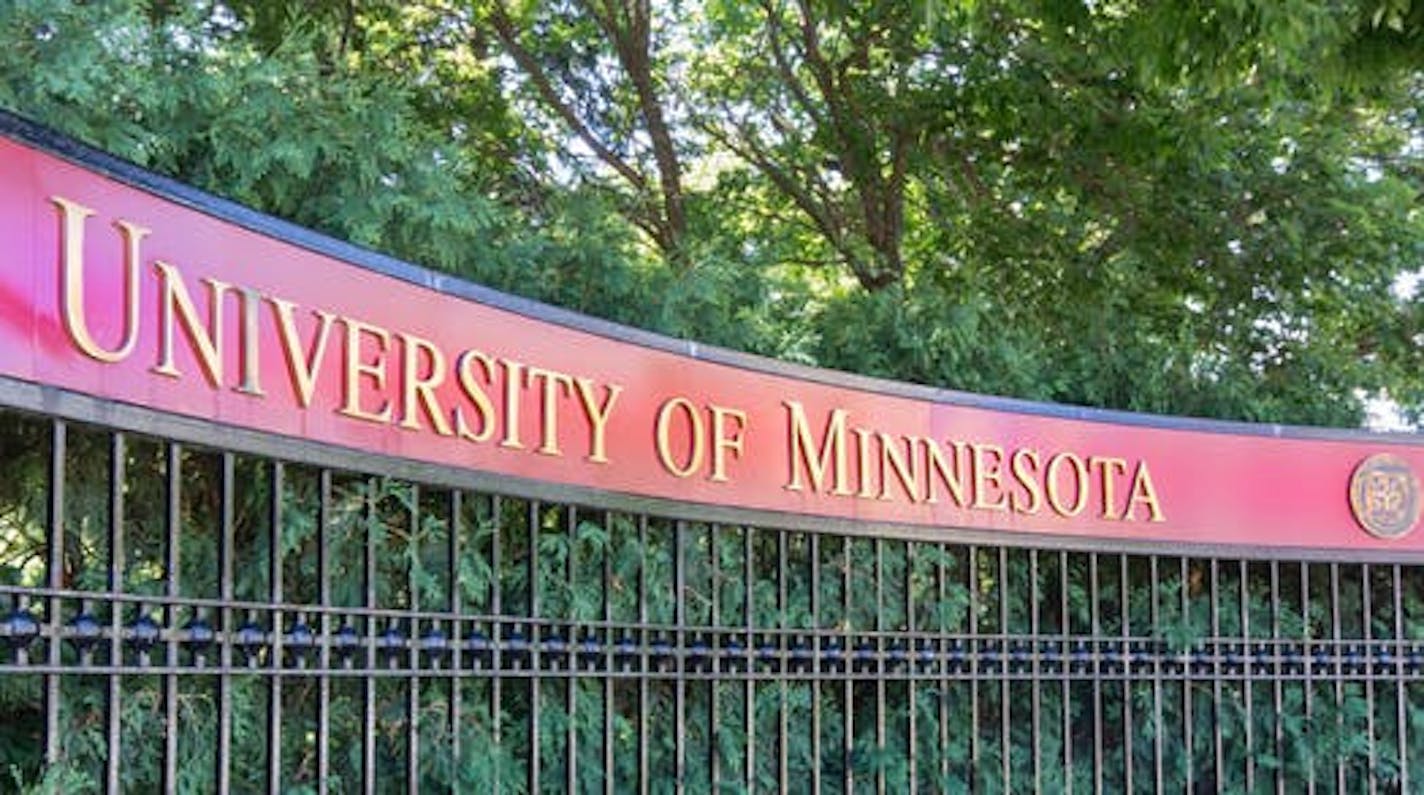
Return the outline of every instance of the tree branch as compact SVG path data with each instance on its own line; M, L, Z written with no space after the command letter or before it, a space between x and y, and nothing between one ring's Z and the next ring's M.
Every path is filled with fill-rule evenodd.
M620 48L620 59L636 90L640 110L652 143L663 201L663 207L669 240L664 248L671 254L676 255L686 228L686 221L681 181L681 168L677 151L658 96L652 74L651 11L647 0L638 0L633 10L633 30L624 39L626 45Z
M865 262L850 243L846 231L846 220L829 197L820 200L793 175L781 168L761 145L755 134L745 126L738 124L739 139L735 140L715 128L709 128L707 132L734 153L757 168L812 221L815 227L841 257L863 287L872 291L888 285L898 278L898 273L888 273Z
M536 59L520 42L514 25L503 3L498 1L492 4L492 20L497 36L532 83L546 105L559 116L576 136L582 141L606 164L613 169L637 190L646 190L647 184L643 176L595 135L572 108L560 96L546 72Z
M772 0L762 0L761 4L767 18L767 39L771 53L782 83L789 91L803 111L818 125L824 124L825 120L819 109L811 99L800 79L796 74L787 56L781 40L782 25L779 13Z
M652 144L654 161L658 172L657 187L661 195L661 212L655 218L656 232L648 230L661 249L675 260L679 260L682 241L686 231L686 219L679 156L655 86L652 70L651 7L649 0L635 0L631 2L584 0L581 4L589 13L612 45L621 67L634 87L639 113ZM648 181L630 165L619 159L627 169L625 176L641 192L649 189ZM567 113L561 113L567 121L576 115L565 106ZM580 135L587 143L592 136L591 131ZM607 162L614 154L608 149L608 156L599 155Z

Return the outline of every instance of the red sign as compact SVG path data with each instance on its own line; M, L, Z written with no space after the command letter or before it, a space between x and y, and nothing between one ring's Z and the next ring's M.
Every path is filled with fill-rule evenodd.
M0 140L0 238L7 256L0 276L0 375L216 422L421 461L632 495L819 517L1021 534L1271 548L1420 552L1418 481L1424 446L1354 434L1321 440L1241 426L1080 412L1081 420L1053 407L982 408L934 391L887 383L882 389L834 385L854 379L718 352L712 360L641 344L489 305L339 260L95 173L19 142ZM436 289L451 280L421 272Z

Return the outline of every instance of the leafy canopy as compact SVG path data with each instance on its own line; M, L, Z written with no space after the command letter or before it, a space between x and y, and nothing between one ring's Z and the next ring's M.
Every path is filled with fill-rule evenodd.
M149 167L339 237L522 294L657 331L809 363L959 389L1126 409L1266 421L1358 425L1368 398L1388 397L1411 419L1424 411L1418 274L1424 226L1419 215L1422 6L1407 1L921 2L528 0L174 3L7 0L0 8L0 104Z

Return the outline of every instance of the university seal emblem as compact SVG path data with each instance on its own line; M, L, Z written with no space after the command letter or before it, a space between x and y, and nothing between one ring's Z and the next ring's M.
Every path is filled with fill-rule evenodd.
M1349 494L1352 511L1358 523L1371 534L1386 539L1400 538L1412 531L1420 516L1420 482L1407 462L1396 456L1388 454L1376 454L1364 459L1355 469L1350 482Z

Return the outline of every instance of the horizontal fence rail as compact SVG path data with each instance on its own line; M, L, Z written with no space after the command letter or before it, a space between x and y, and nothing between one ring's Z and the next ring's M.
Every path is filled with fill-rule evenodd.
M297 445L285 461L14 410L0 416L0 754L8 781L60 791L537 792L952 792L1411 791L1424 777L1416 736L1424 727L1424 580L1415 565L1187 557L1006 547L711 523L413 482L382 471L336 469Z

